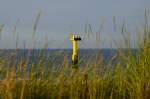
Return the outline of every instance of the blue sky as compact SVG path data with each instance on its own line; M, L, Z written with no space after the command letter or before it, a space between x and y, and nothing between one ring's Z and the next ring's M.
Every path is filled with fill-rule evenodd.
M142 26L144 21L144 12L145 8L150 9L150 0L0 0L0 25L6 24L5 25L1 35L1 39L0 48L15 48L17 36L15 35L19 34L19 47L22 48L24 42L28 48L33 47L34 44L38 48L44 47L45 42L49 41L48 46L51 48L66 48L71 47L71 43L68 38L70 32L78 33L79 32L84 39L80 44L80 47L85 48L92 48L96 47L95 42L95 37L87 38L90 39L86 41L87 36L84 32L85 26L87 23L91 24L92 29L94 33L98 31L101 24L104 23L103 29L101 33L101 47L110 47L112 38L117 39L121 39L120 34L113 31L113 16L115 16L117 25L121 25L125 21L127 28L129 32L136 32L136 28ZM39 12L41 12L41 16L37 26L37 30L33 39L32 37L33 27L36 17ZM16 25L16 34L13 33L13 29Z

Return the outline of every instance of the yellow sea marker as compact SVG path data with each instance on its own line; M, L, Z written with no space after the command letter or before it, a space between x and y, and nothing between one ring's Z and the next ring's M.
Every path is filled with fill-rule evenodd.
M76 35L71 35L73 36L69 39L72 41L72 49L73 47L72 52L72 64L73 64L72 68L76 70L78 70L78 64L77 66L78 62L78 41L82 40L81 39L81 37L77 35L75 36Z

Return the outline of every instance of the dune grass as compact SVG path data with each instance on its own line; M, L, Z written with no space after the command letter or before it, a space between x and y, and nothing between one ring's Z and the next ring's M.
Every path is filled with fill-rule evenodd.
M18 64L15 63L16 59L16 54L14 54L8 58L1 58L0 61L0 98L3 99L149 99L150 97L150 58L150 40L148 37L142 45L144 45L143 48L139 48L137 53L134 56L129 48L127 52L121 51L123 50L118 50L116 58L109 61L104 68L102 61L100 61L102 57L98 55L93 62L87 64L81 69L76 73L72 73L72 69L68 64L68 60L66 56L61 64L55 69L52 68L52 63L49 58L48 63L46 63L43 51L36 59L38 61L30 63L30 69L28 68L29 58L24 58L20 59ZM105 67L109 66L109 68Z
M31 58L26 57L20 58L18 63L16 63L17 59L17 54L19 50L18 48L13 55L4 58L0 56L0 99L150 99L150 31L146 28L144 29L145 37L142 41L138 42L136 54L133 55L129 40L124 35L124 41L127 46L128 50L127 51L121 50L123 49L118 49L116 55L113 56L107 63L103 63L103 58L100 52L96 54L94 58L87 60L86 64L82 64L82 65L76 73L72 73L72 69L69 65L67 56L64 56L63 62L62 60L57 67L53 68L53 61L48 57L46 57L47 51L41 51L39 55ZM36 24L34 27L34 36L35 34ZM122 27L122 35L124 30L124 27ZM34 50L31 49L30 52L34 53Z
M28 71L27 64L28 60L24 59L20 59L17 70L15 64L13 61L15 61L15 56L11 56L9 60L0 59L0 98L3 99L149 99L150 97L150 66L149 68L150 62L150 42L146 42L145 46L136 56L138 57L134 57L130 52L125 54L122 52L118 52L119 62L115 63L115 67L109 69L105 69L105 72L97 71L105 68L98 63L99 59L92 64L89 64L89 66L84 68L73 74L71 69L67 63L67 59L65 58L61 66L54 71L51 67L51 69L45 69L46 64L44 60L41 56L38 62L39 63L31 63L31 69L29 73ZM48 66L50 68L51 63L49 63ZM36 64L38 64L38 69L36 65ZM111 62L108 64L111 65Z

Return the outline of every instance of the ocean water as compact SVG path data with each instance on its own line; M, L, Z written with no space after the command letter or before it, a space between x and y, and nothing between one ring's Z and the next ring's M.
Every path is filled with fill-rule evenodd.
M18 67L22 66L24 67L23 62L24 60L26 64L24 65L28 68L25 68L29 75L30 75L31 71L34 65L34 71L36 71L38 78L38 73L42 72L40 68L42 67L42 71L43 69L46 75L50 74L49 73L49 71L54 73L54 75L58 75L62 68L62 66L66 66L70 68L72 67L72 62L71 58L72 54L72 49L32 49L4 49L6 50L2 49L4 50L0 50L0 60L5 60L5 64L4 64L7 69L6 70L10 68L15 66L17 76L20 72L20 68ZM79 49L78 54L78 65L80 69L80 70L84 70L85 67L89 66L89 70L90 68L91 70L96 63L96 72L99 73L104 74L104 72L108 70L113 69L115 65L118 61L118 58L114 59L114 55L115 57L118 53L118 49ZM136 49L131 49L131 51L135 57L138 55ZM123 50L126 54L128 51L128 49L122 49L122 52ZM113 61L110 66L109 64L108 66L109 61L112 60L113 57ZM68 76L69 71L65 72ZM24 70L21 69L23 73ZM42 65L39 63L42 62ZM4 79L2 78L0 77L0 79Z
M34 64L38 64L38 62L42 59L47 64L51 63L53 65L60 65L65 61L63 60L67 60L67 62L70 66L71 64L72 49L31 49L33 50L29 49L4 49L2 50L1 48L0 53L0 58L2 58L8 60L8 59L12 60L12 58L15 62L15 64L17 64L23 59L29 60L28 61L28 65L34 63ZM104 63L106 63L114 56L118 53L118 49L79 49L78 52L78 57L79 63L84 64L88 63L90 61L95 61L96 58L99 59L101 58ZM137 51L136 49L131 49L131 52L134 54L132 55L136 55ZM127 49L121 49L126 53L129 50Z

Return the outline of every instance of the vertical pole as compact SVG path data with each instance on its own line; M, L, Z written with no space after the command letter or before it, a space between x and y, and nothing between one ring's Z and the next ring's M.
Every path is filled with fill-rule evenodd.
M78 63L78 44L76 40L71 41L73 42L73 49L72 58L72 62L73 66L72 67L75 71L78 70L78 65L77 67Z
M72 52L72 68L74 72L78 71L78 41L80 41L82 39L78 36L73 35L70 40L72 41L72 49L73 47Z

